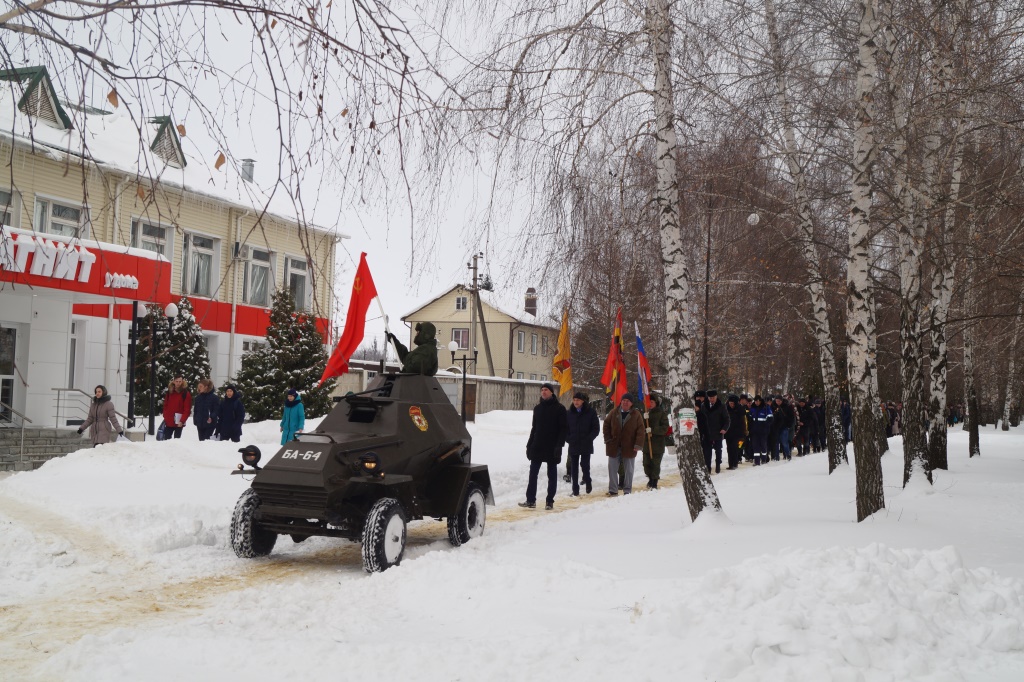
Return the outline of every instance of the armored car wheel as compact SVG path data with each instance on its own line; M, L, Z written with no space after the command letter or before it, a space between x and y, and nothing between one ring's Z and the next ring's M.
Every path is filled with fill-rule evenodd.
M240 496L233 513L230 530L231 545L236 555L241 558L252 558L269 555L275 544L277 539L277 534L262 528L254 518L254 514L260 505L260 498L253 489L249 488Z
M381 498L371 508L362 531L362 557L364 570L369 573L378 572L399 564L403 556L406 542L406 515L400 503L395 498Z
M448 517L447 522L449 542L454 546L459 546L483 534L486 518L485 496L482 489L476 482L470 482L467 486L463 501L456 515Z

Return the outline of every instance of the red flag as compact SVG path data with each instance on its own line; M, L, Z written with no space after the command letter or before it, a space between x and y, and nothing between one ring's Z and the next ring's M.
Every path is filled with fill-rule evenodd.
M328 362L319 384L331 378L345 373L348 369L348 361L363 340L367 310L372 300L377 297L377 292L366 261L366 254L362 253L355 277L349 306L347 312L344 330Z
M611 396L614 404L619 404L622 395L627 392L626 377L626 368L624 360L624 345L622 337L622 316L620 307L617 313L615 326L607 360L601 380L601 384L605 386L607 395Z

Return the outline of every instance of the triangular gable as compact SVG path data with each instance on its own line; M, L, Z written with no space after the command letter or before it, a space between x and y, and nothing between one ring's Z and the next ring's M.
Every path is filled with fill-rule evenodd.
M19 110L61 130L68 130L72 128L72 123L70 118L64 110L56 94L51 80L45 67L40 66L4 70L0 71L0 80L22 83L24 90L17 106Z
M539 328L558 330L559 327L549 325L535 319L528 319L523 315L517 315L502 307L494 300L492 292L481 290L481 305L497 313L510 318L521 324ZM404 322L425 308L450 294L457 289L464 289L469 294L468 288L461 284L456 284L405 314L401 318Z
M184 168L187 163L181 145L177 130L169 116L153 117L150 121L157 129L151 149L156 155L170 165L179 168Z

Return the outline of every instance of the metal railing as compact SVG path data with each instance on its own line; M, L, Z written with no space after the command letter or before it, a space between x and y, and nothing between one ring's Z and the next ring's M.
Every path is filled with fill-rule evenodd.
M0 408L2 408L9 413L15 415L21 419L21 436L19 452L20 456L24 457L24 448L25 426L26 422L30 424L33 423L32 420L9 405L1 401L0 402Z
M69 416L67 410L75 410L82 416L81 421L85 421L88 417L89 408L93 398L91 394L76 388L52 388L57 394L55 424L57 428L61 428L61 422L62 416L66 427ZM128 428L128 416L115 411L115 415L122 420L122 428ZM64 411L62 414L62 394Z

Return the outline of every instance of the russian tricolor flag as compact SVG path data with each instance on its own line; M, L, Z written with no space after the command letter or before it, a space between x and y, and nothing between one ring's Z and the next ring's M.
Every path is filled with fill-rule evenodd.
M649 384L651 377L651 372L639 332L638 324L634 322L636 337L638 360L638 402L642 400L646 410L652 409L653 403L650 397L650 389Z

